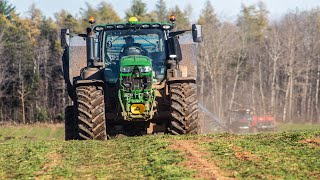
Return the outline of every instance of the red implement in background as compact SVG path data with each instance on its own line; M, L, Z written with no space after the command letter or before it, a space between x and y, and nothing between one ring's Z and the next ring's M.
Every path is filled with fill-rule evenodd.
M255 133L263 131L274 131L276 126L275 123L275 118L271 115L265 115L259 116L255 114L254 108L249 108L245 109L241 109L233 110L230 111L227 125L229 128L231 132L240 133L247 133L252 132L250 133Z
M271 115L264 115L262 116L253 116L252 118L251 127L253 128L254 132L255 130L260 131L271 131L275 130L275 120L273 116Z

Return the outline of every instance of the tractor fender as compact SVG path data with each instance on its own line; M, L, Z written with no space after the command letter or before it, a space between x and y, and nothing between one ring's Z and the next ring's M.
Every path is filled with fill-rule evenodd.
M74 87L83 86L91 86L89 85L94 86L100 86L104 87L104 82L101 80L97 80L93 79L91 80L78 80L74 82Z
M78 81L74 81L73 84L69 83L67 83L67 90L68 94L72 101L75 101L75 89L80 86L91 86L89 85L96 86L102 86L104 89L104 82L101 80L76 80Z
M169 85L173 83L196 83L196 77L173 77L168 79L168 83Z

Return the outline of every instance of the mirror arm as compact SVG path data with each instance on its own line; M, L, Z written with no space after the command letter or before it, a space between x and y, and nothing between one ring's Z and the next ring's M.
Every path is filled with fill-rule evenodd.
M192 29L188 30L184 30L171 32L168 34L171 36L176 36L182 34L186 32L192 31Z

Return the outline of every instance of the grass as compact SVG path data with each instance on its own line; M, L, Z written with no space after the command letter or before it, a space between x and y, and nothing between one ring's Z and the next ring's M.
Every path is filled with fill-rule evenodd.
M33 141L9 140L11 141L1 144L0 149L1 154L0 155L0 179L24 179L27 177L33 177L35 172L42 168L46 161L46 154L47 154L54 149L56 142L51 142L39 141L35 142Z
M64 143L62 148L58 151L61 156L61 164L54 169L53 173L53 177L77 178L76 179L85 177L106 178L108 179L116 177L118 179L138 179L143 178L166 179L171 177L182 178L190 177L191 171L187 170L180 166L175 165L183 161L183 157L174 151L167 148L169 144L161 138L145 137L137 137L135 138L127 138L103 142L98 141L80 142L73 141ZM74 167L80 167L75 169Z
M277 131L282 132L294 131L298 131L315 130L319 130L320 128L320 124L307 124L291 123L281 123L277 124Z
M150 136L123 138L107 141L63 141L63 129L61 125L56 126L48 125L41 126L12 126L0 127L0 179L33 179L37 178L44 179L193 179L198 170L186 166L183 162L188 161L184 153L174 149L170 146L173 138L178 141L185 140L198 143L199 147L206 155L205 159L209 162L216 165L227 176L239 179L320 179L320 147L316 140L320 140L320 127L303 126L303 130L291 131L276 133L267 133L252 135L234 135L225 133L193 136ZM282 129L292 130L293 125L283 125Z
M2 142L0 145L0 179L14 179L39 178L67 179L71 178L76 179L90 178L113 179L117 176L117 179L166 179L170 178L179 179L183 179L190 178L194 172L182 166L176 165L185 160L183 156L175 150L168 148L170 144L165 137L148 136L117 139L108 141L62 141L63 137L63 127L31 126L23 126L19 127L4 127L0 129ZM8 140L8 137L15 137Z
M52 125L54 124L40 124L36 125L30 125L14 126L12 125L0 126L0 141L6 139L10 139L12 138L17 139L27 139L48 140L63 140L64 138L64 128L62 124Z
M213 135L209 136L210 139L214 139L214 141L200 143L205 149L211 153L210 159L215 162L217 166L226 171L229 172L230 176L242 179L320 179L320 146L316 146L305 142L305 139L320 138L320 130L315 130L313 131L287 132L275 134L242 135L233 135L227 134Z
M115 140L103 142L99 141L71 141L67 142L55 141L36 141L16 140L11 140L1 145L0 163L2 164L0 168L0 179L18 179L42 177L49 177L54 179L59 178L63 178L67 179L71 178L78 179L96 178L111 179L117 177L117 179L138 179L142 178L161 179L167 179L172 177L179 178L187 178L191 176L192 171L176 165L185 159L173 150L167 148L169 143L160 138L145 137L141 138L127 138L120 140Z

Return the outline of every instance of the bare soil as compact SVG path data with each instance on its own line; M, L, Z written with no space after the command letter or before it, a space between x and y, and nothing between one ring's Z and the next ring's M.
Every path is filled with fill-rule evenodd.
M53 152L49 154L48 153L47 158L49 161L45 164L44 165L40 171L36 172L35 173L36 176L42 178L35 178L38 179L50 179L51 177L51 175L50 175L54 167L58 166L62 158L61 155L56 152ZM62 147L57 148L59 149Z
M237 159L245 161L250 161L259 162L260 160L260 158L259 158L253 154L247 151L243 151L240 147L234 146L231 148L234 150L234 154Z
M49 136L49 139L53 139L54 137L53 136L56 131L57 131L58 127L59 126L52 126L51 129Z
M224 173L213 163L209 161L206 157L208 157L208 153L201 150L199 146L197 145L196 141L188 140L172 140L172 143L171 148L177 150L182 151L187 159L188 160L180 164L190 169L196 170L197 172L194 176L194 178L209 179L231 179L233 178L226 177Z
M318 138L306 139L300 142L305 143L306 143L315 147L316 147L320 148L320 137L316 137Z

